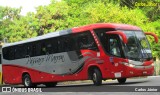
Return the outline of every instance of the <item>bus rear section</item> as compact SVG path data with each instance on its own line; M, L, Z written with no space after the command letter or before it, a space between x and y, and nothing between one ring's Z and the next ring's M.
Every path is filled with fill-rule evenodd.
M0 85L4 84L3 83L2 74L2 55L1 57L2 53L2 48L3 42L0 42Z
M26 87L32 87L38 84L44 84L47 86L55 86L58 82L65 81L86 80L91 79L95 85L102 85L102 80L111 79L118 79L118 83L124 83L127 78L131 77L146 76L152 75L154 70L152 56L149 44L145 34L143 33L141 29L135 26L120 24L115 24L100 23L96 24L93 24L61 31L47 34L23 41L13 43L3 46L2 54L3 79L6 84L22 84Z

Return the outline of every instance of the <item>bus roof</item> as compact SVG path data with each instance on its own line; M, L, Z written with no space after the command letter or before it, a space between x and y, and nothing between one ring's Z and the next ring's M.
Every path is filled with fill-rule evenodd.
M73 33L74 32L78 32L90 30L100 28L113 28L117 30L141 30L139 27L131 25L126 24L122 24L110 23L98 23L96 24L92 24L79 27L72 28Z
M5 47L12 46L25 43L32 42L45 39L59 36L68 34L73 33L74 33L90 30L100 28L113 28L117 30L119 29L120 30L141 30L139 27L125 24L121 24L109 23L95 23L97 24L92 24L83 26L77 27L72 28L72 31L71 29L63 30L55 32L53 32L40 36L39 36L32 38L22 41L11 43L9 43L2 46Z
M69 34L71 33L71 29L66 29L68 30L63 30L49 33L39 36L27 39L28 40L18 41L20 42L8 43L5 44L1 47L5 47L17 45L25 43L32 42L45 39L55 37L59 37L57 36Z

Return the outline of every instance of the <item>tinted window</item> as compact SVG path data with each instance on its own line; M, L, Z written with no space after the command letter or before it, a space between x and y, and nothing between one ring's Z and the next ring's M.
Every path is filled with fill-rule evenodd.
M110 31L114 31L116 29L108 28L99 28L101 29L96 29L94 30L97 35L99 39L102 44L103 46L104 44L104 48L106 44L105 40L106 42L106 35L105 37L106 33L106 32Z
M59 44L60 52L64 52L76 50L76 43L73 35L65 35L67 36L63 36L59 38L59 42L60 40Z
M107 54L112 55L119 57L124 57L124 53L123 53L121 44L121 40L118 35L110 35L106 34L106 32L115 30L113 29L96 29L94 30L98 37L104 49Z
M120 49L119 44L119 43L118 39L112 38L110 38L109 41L109 53L116 56L121 57Z
M3 48L3 55L4 59L12 60L15 59L26 58L24 57L29 56L31 57L44 55L48 54L52 54L56 53L65 52L76 50L85 49L98 50L98 49L94 40L93 37L89 31L84 31L83 33L79 33L67 35L62 36L53 38L45 39L46 40L41 40L37 41L14 46Z
M98 50L98 48L95 42L93 37L89 31L84 31L86 32L80 33L75 34L76 40L76 41L78 44L78 48L81 49L85 49Z
M3 48L2 50L3 56L4 59L8 59L9 50L8 52L7 48Z
M3 48L2 53L3 51L3 58L6 59L10 60L14 59L15 54L14 51L14 47L5 47L7 48Z

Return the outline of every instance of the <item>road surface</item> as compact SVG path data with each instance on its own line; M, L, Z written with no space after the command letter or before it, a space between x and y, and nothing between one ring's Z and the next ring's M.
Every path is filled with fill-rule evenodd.
M49 88L44 87L46 86L40 85L37 87L40 88L41 88L43 92L39 93L23 93L23 95L65 95L63 94L68 95L102 95L135 95L135 94L144 95L142 94L148 95L152 94L153 95L160 95L160 76L151 76L153 77L143 78L138 78L128 79L125 84L119 84L116 80L110 81L106 81L100 86L94 86L91 82L78 84L76 83L75 85L74 83L70 84L59 84L55 87ZM15 85L14 86L14 87L21 88L23 88L23 86ZM11 95L8 93L0 93L0 95ZM22 95L19 93L15 92L11 94ZM45 92L50 92L48 93L43 93ZM149 89L151 90L148 90Z

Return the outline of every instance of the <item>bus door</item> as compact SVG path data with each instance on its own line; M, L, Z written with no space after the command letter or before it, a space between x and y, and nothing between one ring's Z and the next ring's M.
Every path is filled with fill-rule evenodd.
M120 35L112 34L108 34L107 37L107 53L108 53L110 57L109 58L110 65L112 66L110 68L112 75L113 73L115 78L119 78L122 77L122 72L124 72L123 69L124 69L122 64L119 64L124 61L124 54L122 48L121 40L119 36Z

